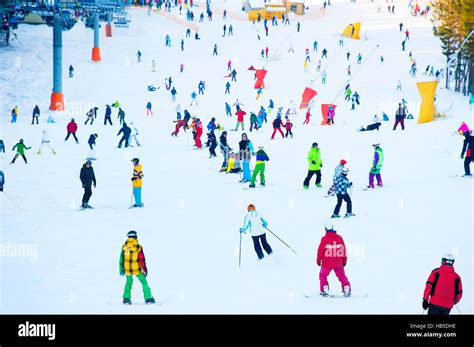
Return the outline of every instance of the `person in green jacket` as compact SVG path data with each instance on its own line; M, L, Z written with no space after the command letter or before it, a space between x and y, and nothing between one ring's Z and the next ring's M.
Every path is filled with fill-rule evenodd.
M255 113L253 112L251 112L250 121L250 132L252 132L252 129L258 130L258 119Z
M121 125L125 122L125 113L119 106L118 118Z
M31 149L31 147L27 147L24 143L24 140L20 138L19 143L17 143L12 149L12 151L17 150L17 152L12 161L11 164L13 164L20 155L21 155L25 162L26 163L27 163L27 159L25 155L25 149L27 150Z
M307 160L309 164L308 174L304 181L303 185L304 189L308 189L312 176L316 174L316 187L320 188L322 187L321 182L321 169L323 165L322 163L320 149L315 141L312 146L308 153Z
M374 188L374 177L378 178L377 179L377 185L381 187L383 185L381 176L380 172L383 164L384 158L384 154L382 148L381 148L379 143L373 144L373 146L375 151L374 154L373 162L369 175L369 186L366 188Z
M254 188L255 186L255 182L258 174L260 174L260 184L261 186L265 186L265 174L264 176L265 168L265 162L270 160L268 156L265 152L263 146L260 146L258 151L256 153L256 163L251 180L250 188Z

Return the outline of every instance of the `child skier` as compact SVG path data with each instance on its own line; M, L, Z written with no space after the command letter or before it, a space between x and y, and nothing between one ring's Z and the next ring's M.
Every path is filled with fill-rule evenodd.
M259 146L259 149L256 154L256 163L251 180L250 188L254 188L255 186L255 182L258 174L260 174L260 184L261 186L265 186L265 174L264 176L265 168L265 162L270 160L268 156L265 152L263 146Z
M142 285L145 302L147 304L154 304L155 300L152 295L151 290L148 285L146 278L148 271L142 246L138 243L136 231L129 231L127 234L127 239L122 247L119 264L119 271L121 276L126 275L126 282L123 295L123 303L126 304L131 305L131 292L133 281L133 276L136 276Z
M133 188L133 194L135 201L135 205L134 203L133 207L143 207L143 204L141 200L141 193L143 176L142 166L139 162L139 158L135 158L131 160L134 166L134 169L133 174L131 179Z
M257 254L259 260L262 260L264 258L264 254L262 250L262 247L268 255L272 254L272 250L271 246L267 243L265 229L268 225L260 212L258 212L253 204L249 204L247 208L248 212L244 220L244 224L242 228L240 228L240 233L245 233L247 229L250 229L250 234L252 237L254 248Z
M427 280L423 296L422 306L424 310L428 309L428 315L448 315L454 305L458 304L461 299L463 294L462 287L462 282L460 276L455 271L453 265L455 260L454 256L450 254L443 255L441 266L433 270Z
M285 134L285 138L287 138L289 134L290 135L292 139L293 137L292 129L293 125L288 116L286 116L285 119L286 119L285 128L286 132Z
M334 123L335 111L333 105L330 105L328 110L327 117L327 125L333 125Z
M378 178L377 179L377 185L381 187L383 186L382 179L380 173L383 164L384 158L383 150L382 149L378 143L373 145L375 151L374 154L373 162L369 175L369 184L367 188L374 188L374 177Z
M307 177L305 179L303 183L303 188L308 190L310 181L313 175L316 175L316 187L320 188L322 187L321 182L321 174L322 162L320 149L315 141L310 149L307 156L307 160L309 165Z
M19 143L17 143L12 149L12 151L15 151L16 148L17 152L14 157L11 163L9 164L14 164L16 160L19 156L23 156L22 157L26 165L27 163L27 159L25 155L25 150L27 150L31 149L31 147L27 147L24 143L24 140L20 138Z
M41 142L40 148L37 153L37 154L41 154L42 152L43 147L46 146L50 149L53 154L56 154L55 150L51 147L49 138L46 129L43 129L42 141Z
M349 171L348 167L341 170L341 175L336 178L335 182L335 186L337 199L337 203L334 210L333 214L330 218L338 218L340 217L339 213L343 199L347 204L347 212L345 216L346 217L356 216L352 212L352 202L350 197L347 191L348 188L352 187L352 183L347 178Z
M324 297L329 296L329 284L327 278L333 269L337 277L341 283L342 291L345 297L349 297L351 294L351 286L343 268L347 265L347 250L343 238L339 235L337 233L332 222L328 221L325 224L326 235L322 238L318 248L316 262L321 268L319 275L320 283L320 294Z

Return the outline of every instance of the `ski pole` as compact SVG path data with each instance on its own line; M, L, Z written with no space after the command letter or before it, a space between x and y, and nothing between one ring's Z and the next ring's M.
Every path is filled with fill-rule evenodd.
M290 249L293 253L297 254L297 252L293 250L290 246L281 239L274 233L269 229L266 226L265 229L266 229L280 241Z
M240 238L239 245L239 269L241 266L241 248L242 234L239 229Z
M3 193L15 206L16 207L21 211L22 211L21 207L18 206L13 200L14 199L11 199L3 190Z
M459 314L462 315L462 313L456 304L455 306Z

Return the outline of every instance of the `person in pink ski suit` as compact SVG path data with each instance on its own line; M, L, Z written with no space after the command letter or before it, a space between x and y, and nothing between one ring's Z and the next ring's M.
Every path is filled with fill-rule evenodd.
M460 135L463 135L466 131L470 133L471 133L471 132L468 127L468 126L465 122L461 122L461 126L457 130Z
M333 125L334 123L334 118L335 114L334 107L331 105L328 110L327 115L327 125Z
M318 266L322 266L319 274L321 295L326 296L329 294L329 284L327 278L333 269L341 284L343 293L347 296L349 296L351 290L350 283L345 273L344 268L347 262L347 252L345 244L341 236L338 235L331 222L327 222L325 226L326 234L322 238L318 248L316 262Z

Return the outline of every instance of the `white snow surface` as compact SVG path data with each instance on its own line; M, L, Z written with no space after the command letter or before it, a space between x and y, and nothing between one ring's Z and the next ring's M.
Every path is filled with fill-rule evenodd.
M319 12L322 3L307 3L311 10L299 19L302 32L296 33L296 19L288 26L271 26L266 38L262 24L257 25L263 39L258 41L254 26L243 18L240 1L212 1L214 21L198 23L201 41L185 37L185 25L154 11L149 17L145 9L131 8L131 28L113 28L113 38L106 38L104 26L100 29L101 63L90 62L93 32L80 23L63 35L63 88L68 110L54 113L58 123L46 124L52 83L52 29L48 27L21 25L10 47L0 49L0 135L7 147L1 163L6 177L5 192L18 206L0 193L0 256L0 313L230 313L341 314L345 313L420 314L424 285L431 270L439 266L442 254L450 252L456 255L455 269L463 279L464 295L458 307L464 313L473 313L473 180L449 175L463 175L463 161L459 158L463 137L453 134L463 120L474 128L474 120L466 98L438 86L437 107L450 110L447 117L428 124L416 124L420 100L415 82L433 79L421 74L428 63L442 69L445 61L428 19L411 17L405 2L396 1L396 15L387 14L384 1L333 2L322 17ZM172 75L180 105L207 124L212 116L229 131L237 121L224 115L224 102L233 103L238 97L247 113L244 127L255 147L263 145L270 158L266 169L267 187L244 191L239 175L220 173L221 153L217 159L208 159L208 150L194 151L190 132L173 137L176 104L164 86L164 79ZM336 228L351 250L346 270L354 294L368 294L367 298L347 300L305 299L302 294L319 291L318 267L315 263L317 246L324 233L324 221L332 214L336 199L323 197L332 182L333 169L342 158L348 160L349 178L354 184L352 194L354 218L335 220ZM165 305L125 307L120 303L125 279L119 276L118 264L121 247L129 230L136 230L146 256L149 272L148 281L156 301L166 301ZM266 234L275 254L258 263L249 234L242 236L242 267L238 267L239 231L249 203L255 204L269 222L269 228L299 253L295 255L272 235ZM302 125L306 109L292 117L294 138L270 140L272 121L278 107L288 108L292 99L298 106L305 86L313 86L317 91L310 125ZM117 109L113 110L113 127L103 125L104 105L119 100L128 121L134 120L144 146L118 149ZM96 158L93 164L98 183L90 201L95 210L78 211L83 192L78 174L89 152L87 140L91 133L98 133ZM314 141L320 144L323 162L323 189L301 190L307 170L306 154ZM375 142L380 142L386 156L382 173L384 188L365 192ZM139 157L144 168L143 209L130 209L132 157ZM271 97L277 107L259 132L249 132L249 112L267 104ZM351 50L352 88L361 95L361 104L354 112L339 94L348 80L346 50ZM406 120L406 131L392 131L395 108L403 97L416 120ZM362 21L361 41L344 40L344 47L338 48L339 33L347 24ZM356 132L357 127L369 124L374 114L384 111L391 117L378 132ZM335 126L320 126L320 103L337 103ZM253 72L246 69L251 65L268 70L262 97L257 101ZM14 165L8 165L14 154L11 149L20 137L33 149L27 151L28 165L20 157ZM66 125L72 116L77 120L80 145L65 140ZM43 128L48 130L56 156L47 152L37 155ZM229 95L224 95L228 59L239 72ZM327 47L329 59L322 60L329 82L323 86L316 66L323 48ZM222 37L222 9L228 9L227 24L234 24L234 37ZM188 106L200 80L206 80L205 96L198 96L199 106ZM15 257L13 251L23 244L37 249L37 256ZM83 124L88 108L99 106L98 118L93 126ZM401 51L403 36L397 25L401 22L411 31L406 53ZM418 78L409 77L409 50L418 63ZM30 125L32 109L36 103L41 108L40 125ZM143 304L141 285L135 280L132 301ZM261 60L259 51L266 47L282 59ZM21 112L17 124L10 124L10 111L17 104ZM329 276L331 293L340 293L340 285L333 273ZM302 70L307 46L312 53L308 74ZM237 149L240 132L229 132L230 147ZM145 104L151 100L155 116L146 116ZM66 76L69 63L75 67L74 79ZM148 83L161 87L157 92L147 92ZM166 33L172 38L171 48L164 46ZM180 16L176 7L171 14L185 21L185 12ZM319 52L312 52L313 40L319 41ZM357 65L355 59L360 51L364 65ZM136 62L137 49L143 53L141 64ZM219 56L212 56L213 45L218 44ZM396 90L396 80L402 80L402 93ZM155 59L157 72L151 72L151 59ZM296 53L287 52L291 41ZM185 64L184 73L179 73L179 64ZM184 52L178 43L185 38Z

